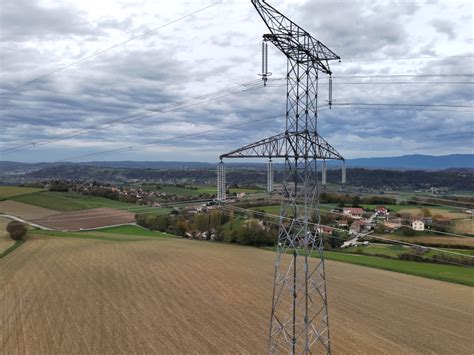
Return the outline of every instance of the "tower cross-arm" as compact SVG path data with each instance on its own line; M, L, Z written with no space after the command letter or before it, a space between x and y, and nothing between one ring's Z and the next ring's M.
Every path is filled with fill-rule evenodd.
M330 75L331 73L328 62L330 60L338 60L341 58L319 41L272 6L263 0L252 0L252 3L270 31L272 33L264 35L265 39L270 41L285 54L288 58L297 62L312 62L314 67L320 71Z

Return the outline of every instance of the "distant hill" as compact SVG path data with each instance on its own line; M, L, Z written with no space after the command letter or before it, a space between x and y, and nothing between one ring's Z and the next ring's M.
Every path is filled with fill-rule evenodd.
M408 155L396 157L365 158L347 159L347 166L354 168L381 169L414 170L435 170L458 169L474 169L474 154L455 154L451 155L440 156L422 155ZM7 161L0 161L0 173L27 171L37 170L61 165L74 166L87 166L109 168L171 169L169 170L184 169L198 169L215 168L216 163L196 162L158 161L100 161L73 163L23 163ZM228 167L264 169L266 166L265 162L259 163L247 163L243 161L235 162L232 160L227 160ZM275 168L282 168L283 164L275 162ZM337 162L331 162L330 166L339 166Z
M352 159L348 160L348 165L352 167L371 168L423 170L442 170L456 168L461 168L474 169L474 154L457 154L441 156L421 155L408 155L397 157L366 158Z

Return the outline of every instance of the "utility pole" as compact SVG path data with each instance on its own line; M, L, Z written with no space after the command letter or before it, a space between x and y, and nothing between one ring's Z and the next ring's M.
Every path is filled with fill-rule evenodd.
M328 61L341 59L336 54L265 1L252 0L253 5L271 33L263 35L264 43L270 42L280 50L287 58L287 88L285 121L286 125L284 132L248 145L220 156L221 161L225 158L255 158L284 159L285 165L274 281L268 349L270 353L307 354L330 353L329 329L326 284L322 237L316 228L310 228L316 210L316 224L320 220L318 200L319 191L317 161L334 159L344 161L343 157L327 142L318 134L318 79L320 74L332 75ZM266 45L262 46L263 68L262 79L266 82L268 74L267 70ZM345 169L343 169L343 180L345 180Z

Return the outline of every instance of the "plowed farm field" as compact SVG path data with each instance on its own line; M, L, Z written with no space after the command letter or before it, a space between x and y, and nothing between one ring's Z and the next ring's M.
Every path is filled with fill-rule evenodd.
M0 260L0 354L223 354L264 354L266 350L275 253L252 248L171 238L152 237L134 241L111 241L33 236L17 250ZM474 288L354 265L328 261L327 266L332 348L334 354L471 354L474 346Z
M26 220L37 219L42 218L58 213L57 211L40 207L34 206L27 204L15 201L8 200L6 201L0 201L0 213L7 214L22 218Z
M38 224L42 226L57 230L72 231L105 227L110 226L127 224L135 222L135 214L130 212L109 208L99 208L88 210L58 213L46 217L32 220L31 222Z

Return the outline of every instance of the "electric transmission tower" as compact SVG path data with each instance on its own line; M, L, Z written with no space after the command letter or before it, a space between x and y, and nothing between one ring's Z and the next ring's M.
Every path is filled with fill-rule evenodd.
M319 221L317 161L334 159L345 161L343 157L327 142L318 134L317 124L318 116L318 75L323 74L331 76L329 61L341 59L336 54L265 1L251 0L254 6L270 31L264 35L262 74L265 83L269 74L267 67L267 42L274 44L287 58L286 128L284 132L248 145L220 156L219 180L223 182L222 173L222 158L249 158L262 157L271 159L284 158L285 164L279 226L268 349L270 353L308 354L323 353L330 353L328 313L322 237L318 228L311 227L311 220ZM225 189L220 186L220 200L225 200ZM343 166L343 182L345 182L345 166ZM330 90L329 105L331 105L331 88Z

